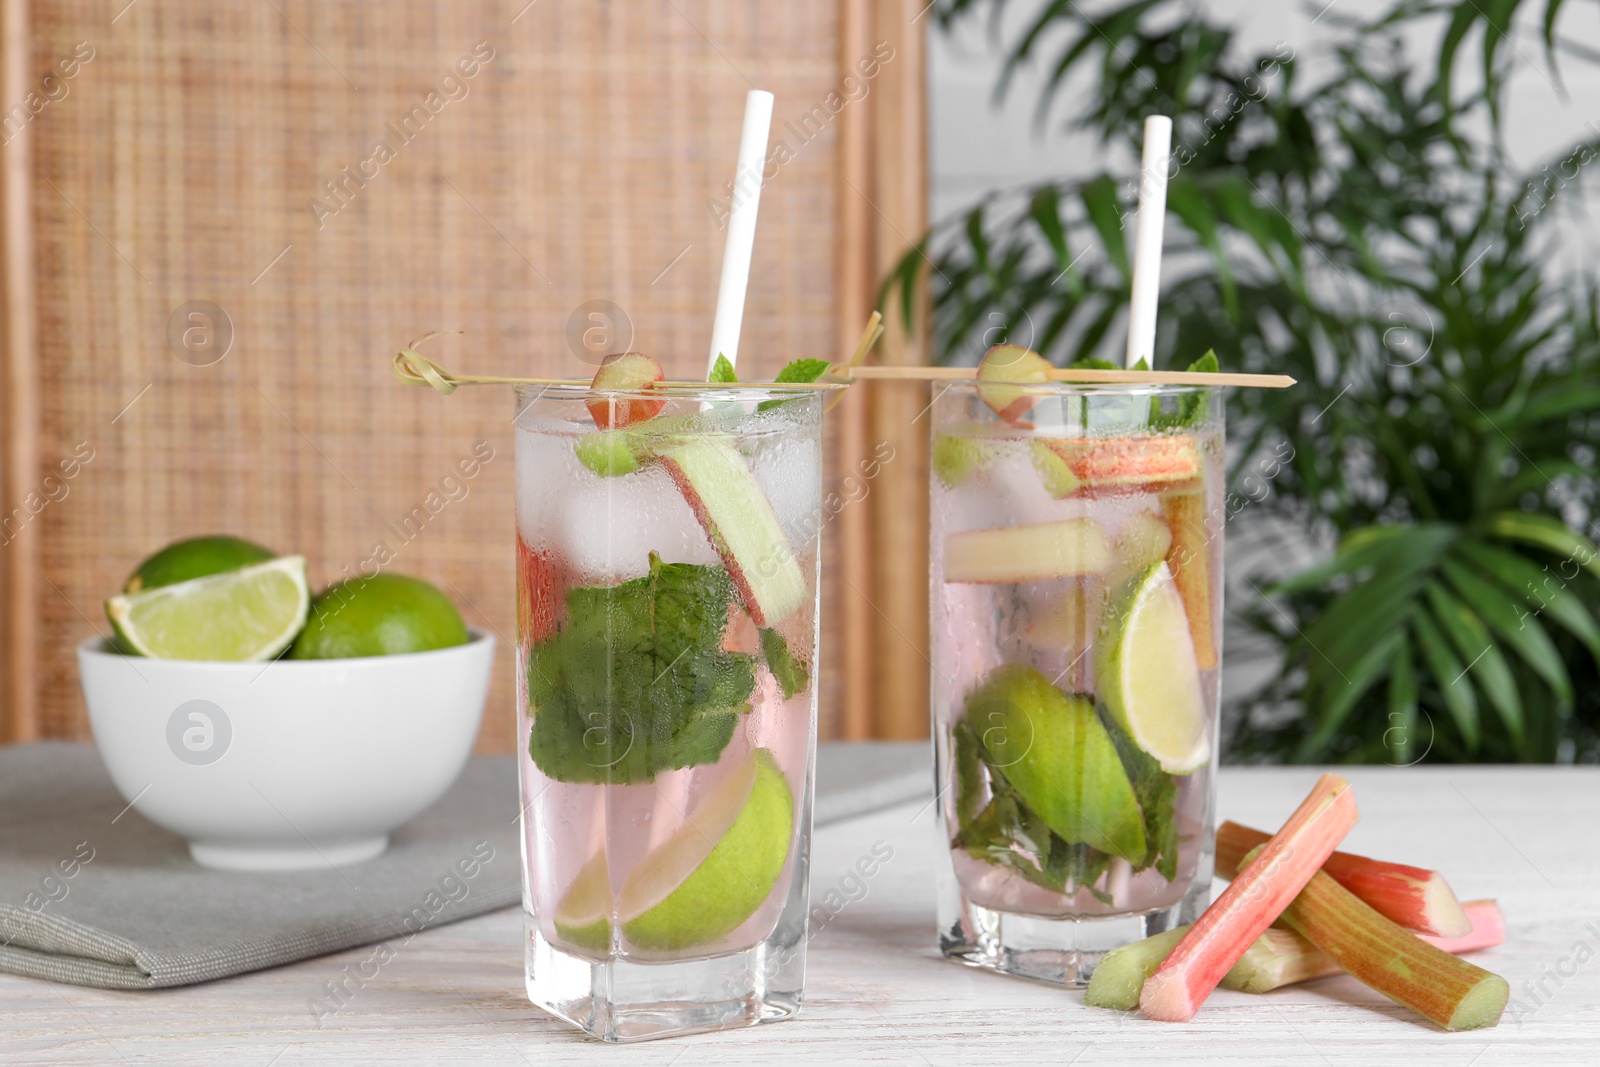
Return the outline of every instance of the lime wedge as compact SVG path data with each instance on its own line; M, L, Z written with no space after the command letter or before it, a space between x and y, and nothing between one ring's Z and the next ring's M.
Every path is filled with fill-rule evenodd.
M1116 722L1141 750L1157 760L1164 772L1188 775L1205 764L1210 754L1206 708L1185 606L1166 562L1159 561L1123 585L1108 610L1096 650L1095 672L1099 694Z
M256 661L272 659L287 647L305 623L309 605L304 556L287 556L224 573L190 580L135 594L115 596L106 602L107 615L120 640L139 655L163 659L229 661Z
M1097 716L1091 700L1062 692L1043 674L1023 664L1005 664L995 669L967 700L966 715L993 763L1045 824L1061 838L1133 860L1142 858L1148 850L1143 819L1133 787L1107 730Z
M610 947L611 926L608 918L611 910L611 896L606 852L602 848L580 871L555 908L554 923L557 934L572 946L604 955Z
M769 750L756 749L752 758L706 797L691 817L664 843L641 860L622 888L619 910L625 935L638 947L657 952L675 953L712 943L735 930L759 909L778 883L789 854L794 822L794 797L785 776Z

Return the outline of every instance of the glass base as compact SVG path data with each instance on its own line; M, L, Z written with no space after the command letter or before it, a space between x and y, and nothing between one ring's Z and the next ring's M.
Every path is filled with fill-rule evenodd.
M602 1040L623 1043L779 1021L796 1015L801 1007L804 966L804 926L784 938L784 923L768 940L742 952L712 958L671 962L645 962L622 958L597 960L569 953L545 938L532 918L527 916L526 987L530 1002Z
M1114 948L1195 921L1210 901L1209 878L1198 882L1177 903L1161 908L1115 916L1077 919L1051 918L993 910L971 902L957 889L950 900L951 886L940 887L939 946L945 956L976 967L1059 986L1078 988L1085 987L1102 957Z

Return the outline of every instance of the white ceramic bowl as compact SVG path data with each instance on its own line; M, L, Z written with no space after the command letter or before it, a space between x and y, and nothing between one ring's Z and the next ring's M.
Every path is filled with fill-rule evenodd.
M238 663L159 660L110 654L94 639L77 647L81 680L96 744L118 790L143 816L188 840L192 857L202 865L239 870L284 870L354 862L378 856L387 846L388 834L438 800L461 773L477 735L491 675L495 640L475 630L468 644L429 652L366 658Z

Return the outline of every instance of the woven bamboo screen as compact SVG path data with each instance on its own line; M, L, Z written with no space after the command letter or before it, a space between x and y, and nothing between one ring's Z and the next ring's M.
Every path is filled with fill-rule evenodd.
M513 606L511 397L507 391L465 390L448 398L391 383L387 359L415 335L446 328L463 334L431 343L431 356L450 368L489 374L585 373L569 347L569 321L587 301L610 301L632 321L632 347L658 355L676 377L702 368L723 238L714 207L731 173L745 91L754 83L777 93L774 134L794 151L765 189L740 362L764 376L794 356L838 357L870 308L876 274L921 226L920 54L916 5L644 0L579 3L264 0L260 3L5 1L6 89L25 105L5 144L6 308L5 547L7 737L88 736L71 647L104 628L100 604L141 556L176 537L227 530L309 558L314 583L336 580L386 548L392 570L429 578L460 603L469 622L501 634L501 659L479 749L510 747ZM834 657L824 676L823 734L916 733L921 721L920 516L898 517L890 540L911 539L910 558L884 568L859 556L883 531L870 506L853 507L828 529L825 649L871 649L895 611L910 633L892 712L881 712L866 657ZM836 479L879 441L870 399L851 398L830 431L830 475ZM857 68L886 38L891 52L868 82ZM893 476L919 481L914 442ZM861 96L830 99L849 71ZM879 601L877 582L894 572L897 591Z

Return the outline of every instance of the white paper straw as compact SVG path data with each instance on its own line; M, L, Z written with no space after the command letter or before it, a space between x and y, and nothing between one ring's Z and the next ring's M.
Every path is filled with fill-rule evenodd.
M708 377L720 353L736 364L741 326L749 275L774 99L772 93L752 89L747 95L718 293L707 367Z
M1172 123L1170 117L1154 115L1145 119L1133 263L1133 275L1125 365L1132 368L1141 358L1152 367L1157 314Z

